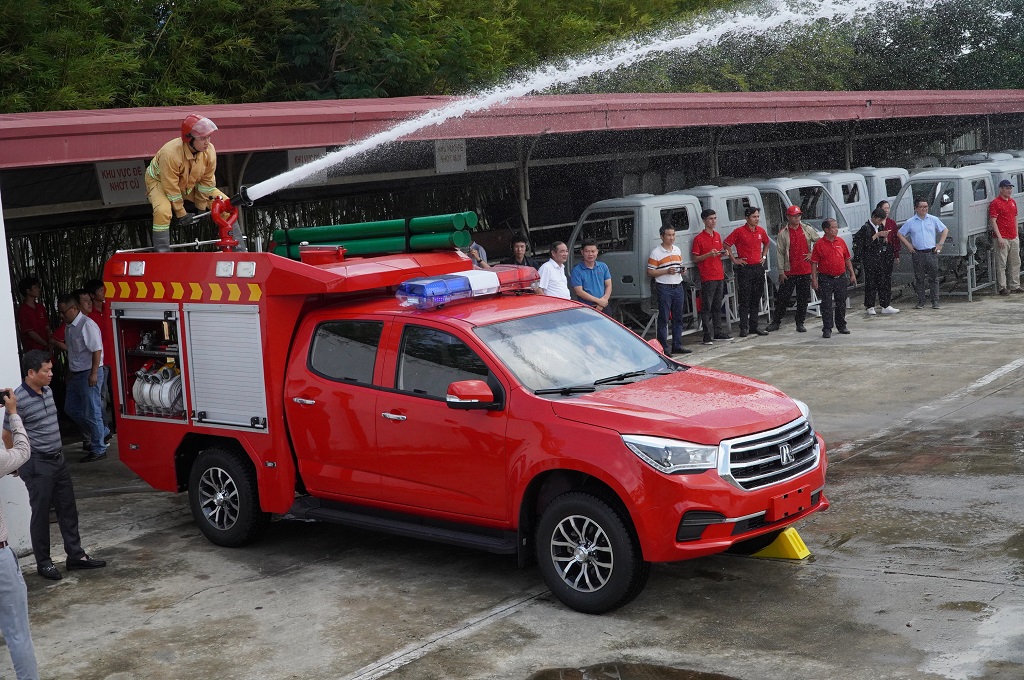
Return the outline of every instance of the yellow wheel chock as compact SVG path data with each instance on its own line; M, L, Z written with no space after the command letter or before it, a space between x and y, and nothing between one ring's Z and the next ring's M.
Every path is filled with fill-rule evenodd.
M789 526L771 544L752 555L753 557L775 559L803 560L811 555L811 553L795 529Z

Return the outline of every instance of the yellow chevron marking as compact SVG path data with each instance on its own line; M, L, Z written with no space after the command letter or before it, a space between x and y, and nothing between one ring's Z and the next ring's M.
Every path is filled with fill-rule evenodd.
M160 282L153 282L153 299L162 299L164 296L164 285Z
M249 302L258 302L262 296L262 292L259 284L251 283L248 284L249 292Z
M189 283L191 293L190 298L192 300L200 300L202 297L202 288L200 284L193 282Z
M128 299L130 296L130 285L126 282L119 282L120 293L119 297L122 299Z
M148 294L148 288L144 281L136 281L137 296L141 299L145 299Z
M233 283L227 284L228 292L228 300L232 302L237 302L240 298L240 290L238 285Z
M105 298L115 298L115 285L111 282L105 282L104 284Z
M211 283L209 285L211 293L210 300L214 302L220 301L222 297L222 293L221 284Z
M176 300L180 300L182 298L184 291L183 286L178 282L171 282L172 294L172 299Z

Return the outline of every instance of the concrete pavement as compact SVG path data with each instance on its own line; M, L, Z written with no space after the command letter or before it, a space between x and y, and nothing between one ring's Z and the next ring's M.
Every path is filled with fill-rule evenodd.
M41 580L25 560L35 643L43 677L124 680L132 678L344 678L349 679L554 678L809 680L832 677L855 679L1024 678L1024 433L1024 362L1021 337L1024 297L982 296L974 302L944 300L943 310L913 310L904 298L900 315L865 318L856 307L849 315L852 334L824 340L812 319L805 334L796 334L790 318L776 334L692 348L691 362L764 379L809 404L830 451L828 495L834 506L797 527L814 556L801 563L722 556L656 567L638 600L618 612L594 618L570 611L547 594L536 568L518 570L511 558L323 524L276 520L265 540L243 549L218 549L201 536L190 519L185 496L151 491L115 459L84 466L71 456L86 550L110 561L106 569L68 574L57 584ZM54 558L63 571L59 538L54 524ZM10 675L9 658L2 653L0 674Z

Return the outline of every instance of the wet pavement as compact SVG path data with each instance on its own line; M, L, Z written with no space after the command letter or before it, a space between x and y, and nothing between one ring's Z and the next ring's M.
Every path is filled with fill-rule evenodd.
M1024 679L1024 471L1024 363L1020 334L1024 300L983 296L974 302L945 301L942 310L912 310L890 317L850 314L851 335L823 339L811 321L806 334L795 333L791 321L767 338L752 337L695 349L691 362L761 378L807 402L830 448L829 495L833 507L797 526L813 556L801 563L726 555L654 567L647 587L633 604L597 618L570 611L547 594L536 568L518 569L511 558L329 525L276 520L265 540L243 549L218 549L201 536L191 521L185 496L151 491L115 459L86 465L71 456L86 549L110 562L105 570L69 573L57 584L41 580L25 558L34 638L43 678L103 679L248 678L619 680ZM54 524L54 560L63 571L59 538ZM8 656L0 653L0 677L11 673Z

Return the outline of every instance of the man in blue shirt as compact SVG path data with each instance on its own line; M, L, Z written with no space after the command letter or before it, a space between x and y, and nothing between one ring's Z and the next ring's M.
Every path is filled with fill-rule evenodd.
M571 272L570 283L572 289L580 301L603 312L608 306L612 290L612 283L609 268L602 262L597 261L598 249L595 239L587 239L582 242L582 262L574 266Z
M911 253L918 299L917 310L925 307L925 286L930 282L933 309L939 309L939 293L938 256L948 235L948 228L936 217L928 213L929 201L920 199L915 202L916 214L905 222L898 232L899 239Z

